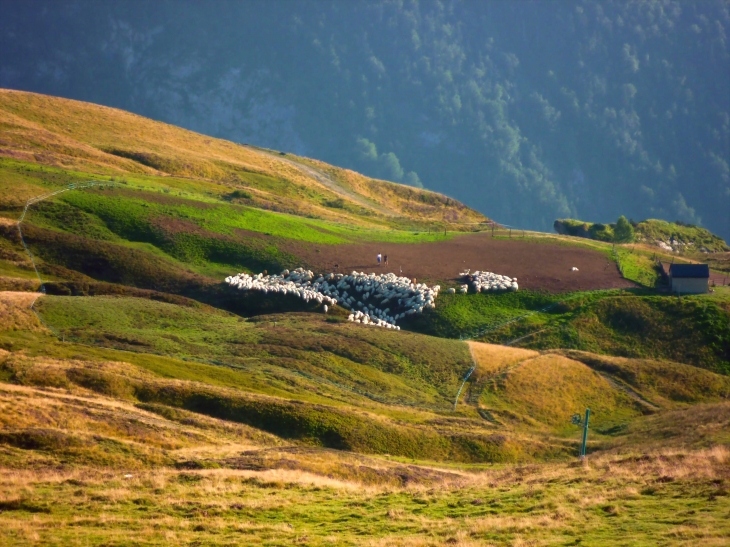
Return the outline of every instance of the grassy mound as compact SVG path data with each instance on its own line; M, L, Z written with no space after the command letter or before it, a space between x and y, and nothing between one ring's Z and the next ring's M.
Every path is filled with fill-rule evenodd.
M680 223L667 222L662 220L648 219L638 223L635 228L637 241L657 245L661 242L675 250L702 252L708 253L729 252L730 248L723 239L704 228L698 226Z
M459 378L471 365L468 348L460 342L405 333L383 332L344 323L328 322L323 315L298 314L263 316L247 321L239 317L211 308L193 308L135 298L117 297L44 297L36 307L46 322L54 327L65 339L227 365L249 371L260 378L265 393L280 394L276 387L304 396L311 387L311 379L320 379L332 387L320 387L313 393L324 393L330 390L349 389L373 398L405 404L448 405L449 396L457 391ZM268 380L259 373L262 363L270 366ZM292 383L292 371L299 380Z
M564 352L568 357L586 364L594 370L611 376L643 394L644 398L655 406L669 407L700 402L719 401L730 398L730 378L684 364L668 361L660 361L641 359L634 359L606 356L573 350Z
M164 302L132 297L41 297L35 307L64 342L41 327L28 307L29 294L0 293L0 304L7 313L0 327L0 538L10 544L100 542L166 545L172 541L232 543L263 538L278 543L330 544L333 537L356 544L365 536L390 544L437 543L520 541L614 541L616 524L633 543L677 539L676 518L693 519L699 503L704 510L686 534L720 542L726 535L728 413L729 379L692 366L574 352L558 354L358 327L311 314L272 315L249 320L194 302ZM588 406L593 410L586 463L560 462L574 457L580 431L568 418ZM450 402L471 359L477 365L454 412Z
M626 393L607 379L579 362L562 356L548 354L529 359L502 373L483 380L484 386L479 401L482 406L501 420L513 420L515 416L535 424L547 424L558 430L569 432L574 430L569 421L571 415L590 407L594 415L594 427L601 432L618 423L625 423L642 414L642 407Z
M595 411L595 425L601 432L621 427L645 413L680 404L722 400L730 391L727 378L690 366L624 359L608 365L611 358L582 353L567 357L521 349L462 342L402 332L387 332L328 320L322 315L275 315L246 320L213 308L184 306L129 297L43 297L36 306L43 319L67 341L118 348L144 355L165 355L165 361L138 361L140 366L158 376L189 382L183 385L146 379L132 381L96 370L67 373L71 382L104 394L170 406L246 424L280 436L329 447L423 458L492 461L563 453L566 448L557 440L514 441L505 431L542 432L560 436L573 434L568 422L570 415L589 405ZM465 406L456 419L440 417L449 411L462 378L474 362L477 366L464 392Z
M654 219L648 219L634 224L636 242L645 243L666 250L710 253L729 252L730 248L722 238L701 227L677 222L670 222ZM554 229L558 234L567 235L607 242L613 242L615 224L606 224L586 222L573 219L559 219L554 222Z

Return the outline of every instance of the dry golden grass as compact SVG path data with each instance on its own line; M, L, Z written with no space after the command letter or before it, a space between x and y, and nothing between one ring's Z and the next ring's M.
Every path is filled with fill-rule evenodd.
M471 354L477 367L474 373L476 379L485 376L490 376L498 372L502 371L523 361L539 356L539 352L535 351L473 341L467 341Z
M615 450L631 451L638 443L650 450L682 450L690 446L711 446L718 443L724 446L730 446L730 401L710 404L699 404L659 413L629 424L625 435L617 437L610 442L608 447Z
M156 415L112 399L97 397L84 397L67 395L60 389L47 388L43 390L5 384L0 384L0 429L19 430L40 428L53 430L85 440L96 435L172 450L197 442L214 443L212 439L202 435L200 431L163 419Z
M469 539L467 531L459 531L448 538L446 544L441 540L436 540L425 537L418 536L406 537L396 537L382 538L375 540L368 540L361 544L368 547L431 547L445 545L457 547L491 547L498 544L481 540Z
M373 179L351 170L337 168L320 161L306 158L297 158L301 162L314 167L338 183L344 188L352 190L378 206L381 211L398 211L407 216L429 218L436 221L448 223L478 224L487 220L484 216L457 203L451 203L442 195L425 190L420 190L387 181Z
M6 507L24 503L31 511L0 511L0 540L32 545L50 542L73 545L98 542L101 529L105 543L145 542L156 546L199 541L219 543L401 546L564 545L566 537L602 538L611 537L612 518L631 533L626 540L644 543L661 532L662 543L688 545L697 540L717 546L728 527L722 524L723 485L730 484L730 448L721 445L698 451L660 450L642 454L592 454L584 463L570 462L498 466L478 470L450 469L447 473L423 464L403 464L382 458L307 447L260 447L193 426L173 423L125 402L98 396L84 396L60 390L1 385L0 416L22 416L24 425L66 426L83 438L93 432L151 447L162 440L188 444L176 454L218 457L220 462L242 463L254 468L186 469L59 465L51 460L25 458L31 465L0 468L0 502ZM708 503L701 519L688 519L653 530L658 503L672 504L670 511L687 510L709 495L714 501ZM392 477L408 469L415 479L405 484L393 484ZM362 481L362 467L378 470L379 481ZM0 457L7 461L7 450L0 445ZM123 427L134 422L133 432ZM127 365L108 363L123 369Z
M699 401L719 401L725 399L730 392L730 377L693 366L669 361L661 361L649 359L635 359L596 354L574 350L564 350L559 352L569 358L583 362L595 369L604 372L609 372L626 386L641 392L643 396L651 400L649 406L655 409L676 407Z
M42 295L35 293L8 291L0 291L0 330L25 330L35 332L41 332L46 331L36 316L30 309L32 303Z
M616 413L620 408L632 408L632 401L628 395L605 378L582 363L556 354L546 354L524 361L510 371L504 380L501 393L506 405L519 409L542 422L555 425L563 423L567 424L572 414L590 406L595 415L608 416Z
M41 296L39 293L33 293L14 291L0 291L0 302L6 303L8 306L29 308L31 304Z

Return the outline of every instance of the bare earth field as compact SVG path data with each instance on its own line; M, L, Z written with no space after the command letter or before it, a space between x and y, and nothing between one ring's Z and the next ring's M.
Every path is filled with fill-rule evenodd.
M516 238L510 240L496 239L487 234L467 234L447 241L411 244L369 242L358 244L334 245L302 245L287 250L300 257L317 270L330 272L339 264L339 271L348 273L352 270L383 273L392 272L419 280L437 281L456 280L458 273L467 269L489 271L517 278L521 288L560 292L635 287L633 283L622 278L615 264L600 252L578 247L527 241ZM389 265L377 266L376 256L379 252L388 256ZM572 267L578 267L578 272L572 272Z

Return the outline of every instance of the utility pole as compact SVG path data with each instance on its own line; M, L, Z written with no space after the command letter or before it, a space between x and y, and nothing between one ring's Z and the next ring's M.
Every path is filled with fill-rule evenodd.
M582 440L580 448L579 456L582 462L586 456L586 450L588 431L589 422L590 414L590 408L586 408L585 417L583 420L579 413L572 416L571 421L574 425L583 425L583 429Z
M586 456L586 448L588 432L589 420L590 414L590 410L588 407L586 410L584 424L583 434L581 448L581 452L580 456L581 460L584 460Z

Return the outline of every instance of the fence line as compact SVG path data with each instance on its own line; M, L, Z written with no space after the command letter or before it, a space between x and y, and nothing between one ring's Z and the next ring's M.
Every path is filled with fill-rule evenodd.
M623 266L622 267L620 256L616 249L616 245L614 243L612 246L612 254L615 261L617 265L619 271L622 277L624 277Z
M460 395L465 384L471 375L477 367L476 362L468 371L465 375L456 395L454 403L454 412L457 406Z

